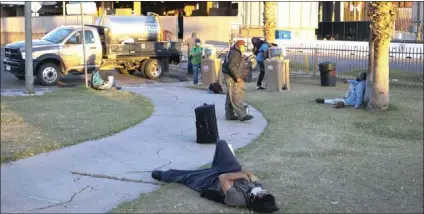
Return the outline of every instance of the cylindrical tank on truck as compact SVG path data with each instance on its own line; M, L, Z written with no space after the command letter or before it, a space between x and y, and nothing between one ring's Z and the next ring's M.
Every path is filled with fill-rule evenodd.
M160 35L162 30L159 21L159 17L155 16L102 16L96 19L96 25L101 26L108 28L108 33L107 31L109 41L107 42L110 44L118 44L128 39L132 39L136 42L147 41L159 41Z

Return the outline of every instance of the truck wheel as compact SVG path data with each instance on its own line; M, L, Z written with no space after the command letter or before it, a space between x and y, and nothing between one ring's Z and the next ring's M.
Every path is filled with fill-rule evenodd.
M37 72L37 79L40 83L42 85L47 86L51 86L56 85L56 84L59 80L61 76L61 72L59 66L53 63L45 63L40 66Z
M19 80L25 80L25 76L21 76L15 75L15 77Z
M140 66L139 70L141 74L141 76L145 78L146 77L145 72L145 66L148 60L146 59L144 60L142 60Z
M149 59L146 64L145 67L144 72L146 76L150 79L155 80L161 77L163 73L163 70L161 65L159 61L160 60L154 59Z

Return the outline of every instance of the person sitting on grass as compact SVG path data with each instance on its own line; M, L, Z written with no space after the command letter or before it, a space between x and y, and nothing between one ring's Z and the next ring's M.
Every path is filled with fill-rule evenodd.
M360 108L364 100L364 96L366 84L366 80L367 76L366 72L360 72L356 80L345 80L344 82L345 84L349 83L349 88L344 98L327 99L319 98L315 100L317 103L321 103L334 105L334 108L342 108L346 106L353 106L357 109Z
M253 211L261 213L271 213L279 210L274 196L264 189L263 185L259 183L258 179L251 171L243 170L241 165L235 157L227 142L223 140L219 140L216 145L215 153L211 167L206 169L192 170L181 170L171 169L166 171L154 170L151 176L156 180L169 183L173 182L182 184L200 193L200 196L216 202L222 203L230 206L241 207L246 207Z
M105 81L101 78L99 70L95 69L97 70L93 71L91 79L91 85L94 89L99 90L103 90L114 89L119 90L122 88L118 85L117 85L116 81L115 81L113 76L108 76L108 80L106 81Z

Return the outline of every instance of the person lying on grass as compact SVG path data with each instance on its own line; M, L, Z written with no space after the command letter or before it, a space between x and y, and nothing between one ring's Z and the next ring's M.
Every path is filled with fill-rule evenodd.
M154 170L152 173L152 177L157 180L169 183L173 182L182 184L200 193L202 198L203 197L213 201L236 207L246 207L253 211L261 213L271 213L279 210L274 196L264 189L263 185L259 183L258 178L251 172L243 169L225 140L219 140L216 145L215 152L211 168L195 170L181 170L171 169L166 171Z
M346 106L353 106L357 109L360 108L364 100L364 96L367 76L366 72L360 72L356 80L345 80L344 82L345 84L349 83L349 88L344 98L327 99L319 98L315 100L317 103L321 103L334 105L335 108L342 108Z

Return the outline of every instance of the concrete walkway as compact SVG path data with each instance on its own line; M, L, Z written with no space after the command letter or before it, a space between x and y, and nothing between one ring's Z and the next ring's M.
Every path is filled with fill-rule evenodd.
M259 136L268 123L259 112L252 108L251 113L255 118L248 122L228 121L224 120L224 108L225 96L210 94L204 91L196 90L183 87L186 83L174 84L152 84L139 87L128 87L124 89L150 97L155 105L155 110L152 116L142 123L115 135L99 140L91 141L10 163L1 167L1 213L22 212L63 212L89 212L102 213L110 210L123 202L135 199L141 194L153 191L161 186L145 183L127 182L105 178L99 178L72 174L71 171L81 173L100 174L154 182L149 173L139 171L149 171L162 166L162 169L176 168L183 169L194 169L208 163L212 160L215 145L200 145L195 142L196 137L194 108L204 103L215 103L220 137L230 143L235 149L246 145Z

